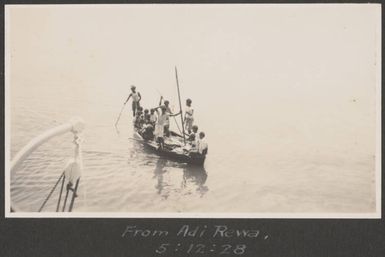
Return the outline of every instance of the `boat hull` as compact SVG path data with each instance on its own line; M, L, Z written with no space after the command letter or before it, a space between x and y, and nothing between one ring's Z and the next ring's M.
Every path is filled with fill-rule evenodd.
M140 142L148 149L154 153L160 156L168 159L174 161L182 163L187 163L187 164L203 166L204 164L205 158L206 157L199 154L184 154L173 151L172 151L165 149L159 149L158 144L151 140L145 140L138 132L134 132L134 138ZM174 134L178 136L176 133Z

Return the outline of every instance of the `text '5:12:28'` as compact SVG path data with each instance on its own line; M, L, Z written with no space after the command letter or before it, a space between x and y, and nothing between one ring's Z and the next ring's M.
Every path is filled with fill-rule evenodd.
M246 244L238 244L234 245L226 244L219 245L213 244L190 244L186 245L178 243L178 244L163 243L154 251L158 254L162 254L174 252L179 252L189 254L208 254L213 253L231 255L231 254L236 255L241 255L245 253L246 249Z

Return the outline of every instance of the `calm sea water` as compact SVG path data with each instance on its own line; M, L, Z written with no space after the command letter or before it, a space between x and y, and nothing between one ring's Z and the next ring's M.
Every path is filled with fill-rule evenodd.
M374 156L369 134L359 134L366 130L365 119L370 120L370 114L350 117L349 113L357 114L360 109L359 104L346 99L345 103L335 103L333 107L340 107L335 112L303 102L295 103L290 99L270 102L256 94L253 101L247 94L235 96L242 98L244 102L234 102L232 93L213 95L197 93L192 96L196 114L196 124L206 132L209 145L209 152L204 168L196 168L163 159L144 149L140 143L132 139L132 119L130 109L126 107L116 131L114 124L129 89L127 85L115 88L108 85L93 85L71 86L49 84L44 86L19 85L12 94L11 123L11 148L12 156L31 139L46 130L67 121L73 116L81 116L86 122L83 146L84 169L80 185L80 193L75 205L75 211L104 212L252 212L366 212L375 210ZM60 175L65 164L73 155L72 135L65 135L54 139L41 147L26 160L21 168L11 175L11 196L13 201L29 211L37 210ZM158 95L155 88L137 86L143 97L143 105L150 107L158 102ZM176 86L171 84L165 87L170 93L172 104L177 109L176 96L171 93ZM58 190L44 209L51 212L55 207Z

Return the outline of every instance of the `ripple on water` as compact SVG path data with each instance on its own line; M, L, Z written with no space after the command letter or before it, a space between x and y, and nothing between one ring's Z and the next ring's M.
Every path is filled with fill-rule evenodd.
M217 130L216 124L206 124L210 148L204 168L193 167L169 161L145 150L141 144L129 139L132 135L130 116L122 117L119 135L113 128L111 117L115 117L116 113L108 113L104 116L87 112L87 126L83 136L83 161L84 167L74 211L119 212L277 212L315 211L369 212L375 209L374 170L374 160L371 155L348 152L335 146L322 148L317 145L312 149L288 136L293 135L289 129L281 133L278 128L270 129L259 129L257 134L253 128L240 128L229 131L222 127ZM27 211L36 211L40 206L62 172L67 161L73 157L72 135L64 135L50 141L39 148L11 176L11 199ZM11 152L12 156L32 138L49 128L57 125L72 115L67 109L59 110L43 108L31 111L22 105L13 107L12 111ZM55 210L58 193L58 188L46 206L45 211Z

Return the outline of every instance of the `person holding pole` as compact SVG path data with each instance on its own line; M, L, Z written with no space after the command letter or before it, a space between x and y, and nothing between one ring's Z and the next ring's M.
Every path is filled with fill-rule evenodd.
M117 130L117 126L119 122L123 111L126 105L126 104L132 96L132 105L133 117L135 117L136 111L140 106L140 104L141 96L139 92L136 92L136 88L133 84L131 87L131 92L127 99L124 103L122 107L118 117L115 123L115 127ZM119 133L118 129L117 132Z
M167 113L167 108L163 105L162 105L154 109L158 113L157 121L155 127L155 132L154 132L157 143L158 142L160 150L164 148L164 138L165 134L167 137L165 129L170 116L175 116L180 114L180 113L169 115L171 114ZM161 110L161 112L158 111L159 107Z
M164 105L162 105L163 96L161 96L159 104L159 106L164 106L166 110L166 118L164 128L164 133L166 137L169 137L170 133L169 129L170 125L169 117L177 116L177 115L181 114L181 112L174 114L173 114L169 105L169 101L167 100L164 101Z
M141 96L139 92L136 92L136 88L133 84L131 87L131 92L124 104L125 105L129 100L132 96L132 107L133 115L135 118L136 111L140 106L140 102L142 97Z

